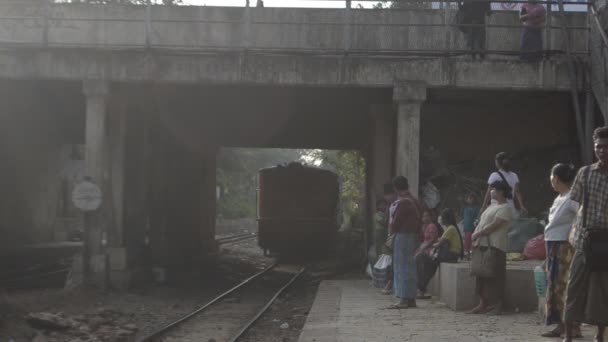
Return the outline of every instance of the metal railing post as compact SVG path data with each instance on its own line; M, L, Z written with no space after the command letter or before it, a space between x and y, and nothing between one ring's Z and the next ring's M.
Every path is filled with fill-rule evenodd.
M151 24L151 0L147 0L146 3L146 7L145 28L145 46L148 50L151 46L151 33L152 29Z
M251 14L250 1L248 0L246 2L246 6L244 10L243 41L243 46L244 50L249 48L251 44L250 40L251 22Z
M48 47L49 33L49 17L50 9L51 3L50 5L50 0L44 2L43 7L43 19L42 17L43 23L42 42L44 47Z
M450 49L452 32L450 31L450 27L448 24L448 15L449 11L450 3L449 1L445 2L441 0L439 4L442 15L443 26L444 36L443 46L446 51Z
M546 43L545 50L550 51L551 51L552 47L552 36L553 31L552 24L552 15L553 17L552 10L552 3L550 2L551 3L547 3L547 10L545 28L546 26L545 33L545 41Z
M344 44L343 48L346 55L349 51L351 46L351 36L352 32L351 27L351 0L346 0L346 4L344 12L344 27L343 31L344 39Z

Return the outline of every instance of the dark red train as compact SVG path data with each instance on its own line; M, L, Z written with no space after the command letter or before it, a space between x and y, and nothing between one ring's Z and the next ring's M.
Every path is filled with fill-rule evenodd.
M333 246L338 228L337 223L337 213L339 190L338 176L330 171L302 165L298 163L292 163L285 166L278 166L259 170L258 209L258 244L264 251L281 254L308 253L322 253L327 251Z

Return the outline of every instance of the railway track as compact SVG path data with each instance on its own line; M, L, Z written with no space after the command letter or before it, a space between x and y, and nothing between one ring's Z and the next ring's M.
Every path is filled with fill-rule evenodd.
M258 233L241 233L243 234L238 234L222 237L216 239L219 245L225 245L239 242L255 238L258 236Z
M162 341L166 342L175 341L187 342L202 341L237 342L248 330L268 309L279 296L304 272L306 268L301 268L296 274L273 272L278 264L276 263L250 277L188 314L162 327L147 335L136 340L138 342Z

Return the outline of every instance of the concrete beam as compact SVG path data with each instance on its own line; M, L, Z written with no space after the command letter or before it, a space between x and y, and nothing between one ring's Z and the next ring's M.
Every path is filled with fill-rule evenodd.
M332 86L393 87L395 79L414 79L424 81L428 87L452 87L478 89L517 90L570 90L566 63L558 59L539 63L524 63L506 60L488 60L480 62L447 58L421 59L402 57L387 58L272 54L244 54L232 52L200 54L182 54L158 51L153 53L126 51L97 51L82 49L12 50L0 50L0 78L15 79L73 80L79 82L94 75L109 81L124 82L208 83L237 84L261 84L307 86Z
M371 202L372 210L374 210L375 201L382 196L383 188L383 184L391 180L393 175L394 155L393 149L394 139L394 109L389 105L378 105L371 105L370 111L372 124L371 145L371 155L369 168L370 172L370 178Z
M109 93L109 86L107 82L95 80L83 81L83 91L86 97L86 113L85 136L86 143L85 150L85 173L100 185L103 181L106 172L104 163L106 123L106 105L107 107L106 99Z
M395 163L397 175L402 175L408 178L411 192L418 197L419 183L420 145L420 116L422 103L426 98L426 88L424 83L419 81L397 81L393 90L393 98L397 108L397 119L396 148Z

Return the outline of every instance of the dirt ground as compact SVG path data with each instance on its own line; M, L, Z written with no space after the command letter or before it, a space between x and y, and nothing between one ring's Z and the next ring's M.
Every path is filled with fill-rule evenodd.
M274 259L263 256L254 239L224 246L214 265L202 270L194 270L169 283L152 285L147 288L126 293L77 290L48 289L38 290L17 290L4 293L0 302L0 341L34 341L38 342L81 341L129 341L142 336L192 311L237 283L271 264ZM287 290L247 333L242 341L255 342L274 342L297 341L322 276L306 274ZM73 326L68 329L49 329L28 323L25 318L28 313L45 312L67 320Z

